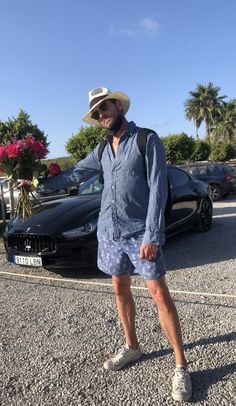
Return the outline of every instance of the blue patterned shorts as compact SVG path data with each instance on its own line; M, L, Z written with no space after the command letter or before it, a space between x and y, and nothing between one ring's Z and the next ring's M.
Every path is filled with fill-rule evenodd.
M158 249L158 253L156 259L152 260L140 259L139 252L143 237L143 235L135 235L117 240L109 240L105 237L99 234L98 239L98 266L101 271L111 276L115 276L128 275L134 273L141 275L145 280L160 279L166 272L165 262L161 246Z

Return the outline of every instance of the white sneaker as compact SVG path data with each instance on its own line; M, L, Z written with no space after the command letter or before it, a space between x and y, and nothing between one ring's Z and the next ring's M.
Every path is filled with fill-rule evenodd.
M103 365L104 369L116 371L121 369L128 364L140 358L142 354L140 349L138 348L135 350L131 348L126 344L118 351L118 352L115 356L105 361Z
M185 401L189 400L192 396L192 385L190 375L187 369L180 365L181 366L177 366L174 373L172 391L172 396L174 400L179 401Z

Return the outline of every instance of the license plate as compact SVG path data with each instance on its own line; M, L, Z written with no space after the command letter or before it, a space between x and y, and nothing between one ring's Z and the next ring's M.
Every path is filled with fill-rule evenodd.
M20 256L14 256L13 258L13 262L18 265L32 266L37 267L41 267L42 265L42 258L40 257L21 256Z

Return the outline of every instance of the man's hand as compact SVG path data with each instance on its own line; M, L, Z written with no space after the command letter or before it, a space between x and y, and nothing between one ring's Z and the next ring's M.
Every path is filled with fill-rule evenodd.
M30 187L32 189L34 189L35 188L32 182L32 181L24 179L20 180L17 184L17 187L20 187L26 185Z
M142 243L140 247L140 259L153 260L155 259L157 255L158 247L156 244L150 244Z

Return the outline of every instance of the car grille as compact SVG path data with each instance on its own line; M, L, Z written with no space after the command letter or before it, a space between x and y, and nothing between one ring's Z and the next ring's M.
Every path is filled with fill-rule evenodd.
M49 236L31 235L15 235L13 236L8 236L8 247L21 252L33 253L42 252L54 252L56 248L56 246L55 242L53 238Z

